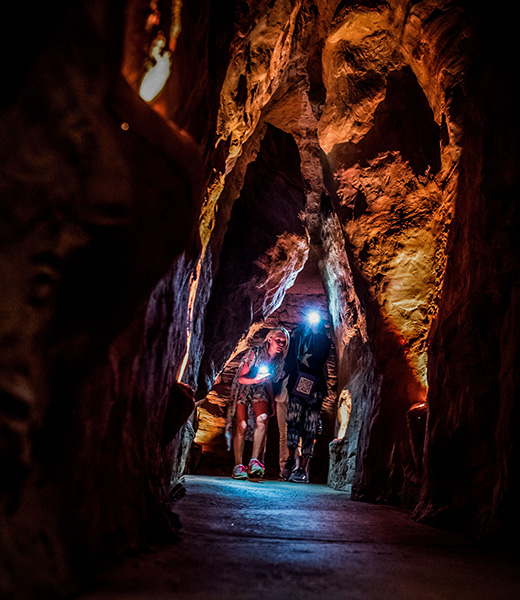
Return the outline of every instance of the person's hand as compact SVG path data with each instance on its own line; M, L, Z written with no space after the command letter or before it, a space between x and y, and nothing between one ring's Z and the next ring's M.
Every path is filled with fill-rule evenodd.
M243 375L238 379L239 383L244 384L252 385L253 384L258 384L267 381L271 377L271 373L270 368L266 365L261 365L258 370L255 376L251 377L247 375Z
M257 374L254 379L254 383L259 383L266 380L266 379L270 378L271 374L269 367L265 365L261 365L259 369Z

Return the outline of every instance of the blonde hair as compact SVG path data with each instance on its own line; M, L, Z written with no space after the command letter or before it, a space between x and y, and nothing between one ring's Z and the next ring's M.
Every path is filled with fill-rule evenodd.
M273 367L273 381L277 381L283 377L285 359L288 352L290 341L290 334L284 327L280 326L272 329L267 333L262 346L265 353L267 353L270 341L276 334L281 333L285 336L286 342L283 352L275 356L272 361Z

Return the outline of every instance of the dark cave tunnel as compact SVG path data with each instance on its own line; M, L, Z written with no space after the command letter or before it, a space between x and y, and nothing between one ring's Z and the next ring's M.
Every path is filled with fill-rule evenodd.
M8 598L68 597L109 562L178 527L172 495L187 474L229 477L233 459L224 447L223 424L231 379L241 353L279 324L293 330L309 303L320 306L333 347L327 366L329 382L310 480L357 502L406 508L413 520L484 542L511 540L518 533L519 465L518 280L518 117L509 83L518 71L505 24L468 3L427 0L421 3L235 1L153 2L128 1L116 6L104 1L66 6L37 38L31 57L24 49L16 69L9 67L1 114L2 247L0 437L2 524L1 593ZM265 479L276 480L278 471L277 424L271 420L267 445ZM149 73L157 90L144 102L141 85ZM37 31L38 11L26 16L28 31ZM3 43L12 39L6 20Z

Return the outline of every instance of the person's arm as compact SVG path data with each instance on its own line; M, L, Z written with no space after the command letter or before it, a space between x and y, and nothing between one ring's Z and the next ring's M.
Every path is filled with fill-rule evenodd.
M287 356L285 360L285 371L287 375L287 388L289 391L293 388L296 381L299 369L297 354L297 348L299 341L299 334L297 329L291 334L290 343Z
M255 358L254 353L255 352L251 351L246 359L243 364L239 376L238 381L240 384L247 385L255 384L263 382L270 377L270 372L262 373L258 372L254 377L248 377L251 370L255 363Z

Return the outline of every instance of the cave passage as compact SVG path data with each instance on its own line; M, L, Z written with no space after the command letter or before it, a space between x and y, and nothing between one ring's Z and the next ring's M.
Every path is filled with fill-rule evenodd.
M520 598L519 573L503 550L520 536L520 168L520 114L510 82L519 79L516 22L499 6L457 0L149 0L79 0L22 11L13 2L4 5L5 91L0 101L0 596L14 600L68 599L110 564L92 598L133 599L258 597L405 598ZM279 482L276 421L270 429L267 480L261 484L231 480L231 454L223 450L223 421L234 360L271 327L283 323L292 331L308 301L320 303L335 348L328 367L329 385L308 486ZM20 44L20 31L32 44Z
M427 597L432 600L445 600L449 598L483 600L511 600L520 594L520 572L517 561L499 552L475 548L466 538L412 522L407 510L350 501L347 495L324 485L296 485L284 482L251 483L210 476L186 476L183 483L187 494L174 504L183 527L173 543L152 548L148 553L129 558L106 571L78 600L159 600L169 598L197 600L220 600L224 598L257 599L263 597L279 600L295 597L306 598L324 597L379 600Z
M231 398L231 384L241 359L247 348L261 343L270 329L282 326L290 332L304 321L309 310L313 309L318 310L325 320L325 328L329 337L333 338L328 311L328 306L319 270L315 262L309 259L297 277L294 284L287 292L280 306L262 322L254 325L245 337L233 351L208 395L198 403L196 410L196 429L188 464L188 472L192 474L218 475L229 476L234 465L232 452L227 450L225 436L226 414ZM315 444L310 471L310 483L327 483L329 462L329 443L334 439L338 428L336 422L337 398L337 373L335 348L333 343L325 368L327 383L327 393L324 397L320 417L321 422ZM277 479L283 464L280 461L279 434L280 425L276 413L269 418L265 456L266 478ZM248 463L251 447L251 443L246 443L246 458L244 465Z

